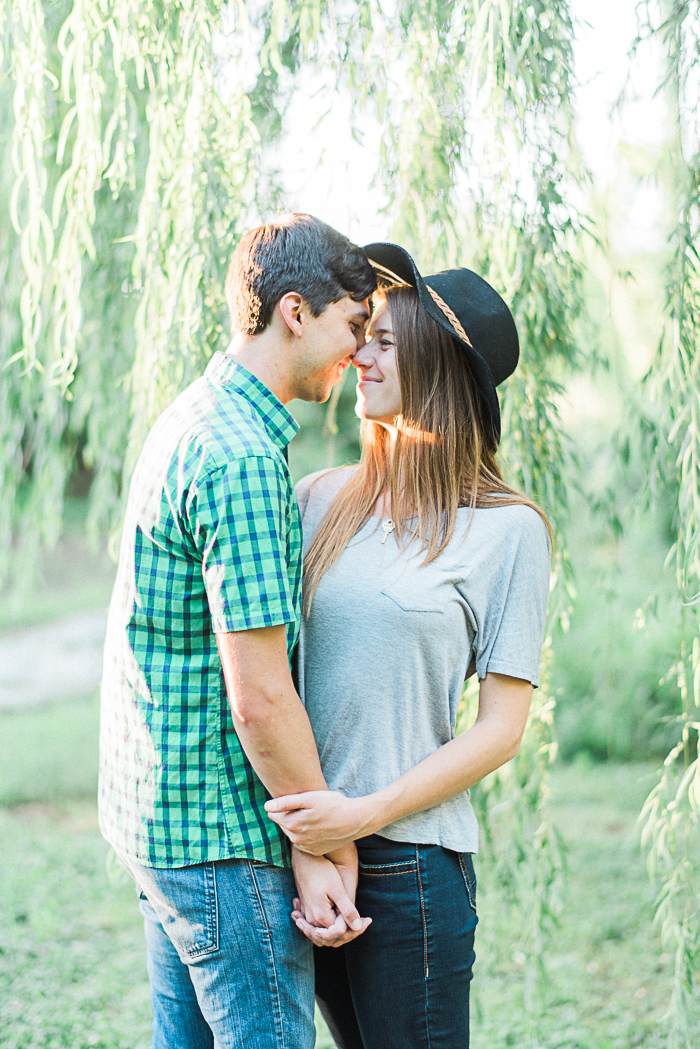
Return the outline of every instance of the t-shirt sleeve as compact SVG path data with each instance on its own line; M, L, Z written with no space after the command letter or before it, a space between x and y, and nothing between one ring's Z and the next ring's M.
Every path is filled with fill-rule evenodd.
M287 538L289 530L290 496L286 478L273 458L262 456L235 460L215 471L202 482L189 509L189 513L195 544L202 558L202 572L215 633L231 632L289 623L295 620L294 582L290 580L287 562Z
M499 559L493 575L481 596L475 654L477 675L481 679L491 672L527 680L537 687L539 683L539 666L547 612L551 566L548 534L542 518L532 508L522 507L518 511L520 529L513 529Z

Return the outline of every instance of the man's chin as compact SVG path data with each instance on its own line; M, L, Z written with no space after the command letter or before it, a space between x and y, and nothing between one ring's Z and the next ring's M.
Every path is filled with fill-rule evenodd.
M314 403L326 403L329 399L333 388L324 387L321 389L311 389L307 388L306 390L297 394L296 398L305 402Z
M297 398L307 402L324 403L328 401L334 389L342 382L346 369L344 368L339 375L336 369L331 375L327 374L321 378L317 378L315 382L308 382L304 391L297 394Z
M324 403L329 400L334 390L342 381L344 372L339 378L327 379L317 387L314 395L308 399L318 403Z

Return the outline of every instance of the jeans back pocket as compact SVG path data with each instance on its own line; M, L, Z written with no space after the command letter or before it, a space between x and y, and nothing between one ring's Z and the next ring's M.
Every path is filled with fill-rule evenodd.
M177 869L147 871L151 878L145 886L148 898L169 938L180 954L192 960L212 954L219 949L218 907L215 864L208 863Z

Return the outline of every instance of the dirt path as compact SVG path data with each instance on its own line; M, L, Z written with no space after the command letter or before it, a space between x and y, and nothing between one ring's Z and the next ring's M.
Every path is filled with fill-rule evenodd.
M74 613L54 622L0 633L0 709L15 709L56 700L85 696L98 690L102 668L102 655L108 614L104 610Z

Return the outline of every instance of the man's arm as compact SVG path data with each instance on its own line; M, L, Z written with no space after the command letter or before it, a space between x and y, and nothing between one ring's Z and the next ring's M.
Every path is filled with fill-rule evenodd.
M294 687L288 661L285 625L216 634L234 724L243 749L260 779L273 797L294 793L328 789L321 768L313 732L305 709Z
M289 666L285 625L216 634L234 726L241 744L256 773L273 797L313 790L327 791L311 726L305 709L294 687ZM351 845L331 854L332 863L327 860L294 863L299 893L304 900L310 924L328 927L331 944L338 945L362 933L370 922L363 921L354 905L357 864L355 846ZM339 925L331 904L341 917Z
M292 682L287 653L285 622L294 614L295 596L286 561L287 537L288 483L276 458L255 456L233 460L204 478L189 506L190 526L202 557L202 570L233 718L241 745L258 775L273 797L289 791L327 791L309 720ZM353 926L360 919L349 896L355 894L347 872L358 864L355 847L341 850L313 868L315 889L326 878L329 889L319 904L329 926L334 922L327 903L329 898ZM258 559L240 553L252 549L264 550L266 555ZM262 624L272 621L280 625L268 627Z

